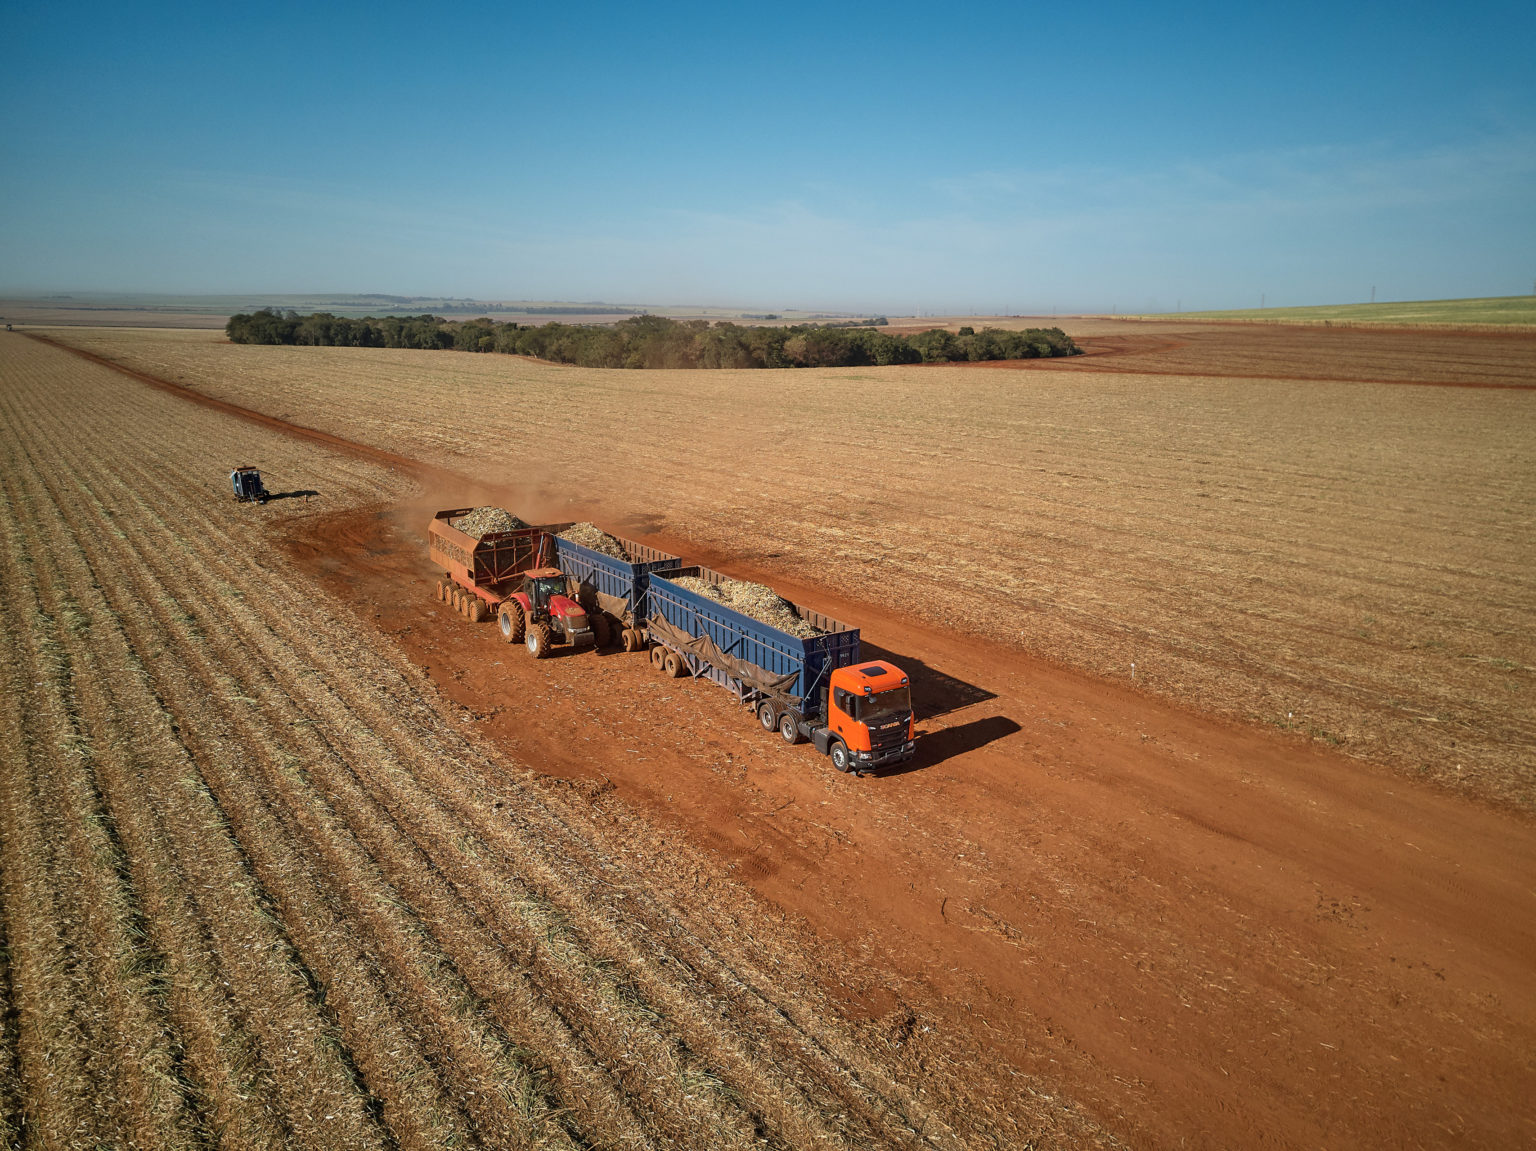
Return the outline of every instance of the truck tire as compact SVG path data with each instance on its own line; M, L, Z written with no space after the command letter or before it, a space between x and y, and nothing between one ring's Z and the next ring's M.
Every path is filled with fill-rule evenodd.
M549 652L552 645L549 625L542 623L534 623L527 626L525 640L525 645L534 659L543 659Z
M481 623L485 619L486 613L486 605L482 599L478 596L473 596L469 606L468 616L471 622L477 624Z
M598 648L605 648L610 644L611 636L609 622L606 616L599 612L591 615L589 621L594 637L594 646Z
M782 739L790 745L798 744L801 740L797 717L791 712L785 712L779 719L778 729Z
M764 730L771 733L777 729L778 723L778 715L771 701L762 701L757 710L758 718Z
M833 766L840 772L845 773L851 771L852 763L850 754L846 746L840 739L833 742L829 752Z
M498 626L502 637L505 642L513 644L522 642L524 638L525 623L524 615L519 604L514 601L508 601L501 604L498 614Z
M650 660L652 667L659 671L663 670L665 657L667 653L665 648L657 646L650 649Z
M670 678L679 678L684 674L685 666L680 656L675 652L667 650L664 657L662 667L664 674Z

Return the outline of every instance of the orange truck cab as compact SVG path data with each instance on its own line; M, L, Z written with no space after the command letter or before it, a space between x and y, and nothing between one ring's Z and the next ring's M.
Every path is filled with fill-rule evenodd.
M908 675L889 662L877 660L837 668L830 675L825 712L827 725L811 730L812 741L819 752L830 755L837 770L858 772L911 759L915 749L914 719Z

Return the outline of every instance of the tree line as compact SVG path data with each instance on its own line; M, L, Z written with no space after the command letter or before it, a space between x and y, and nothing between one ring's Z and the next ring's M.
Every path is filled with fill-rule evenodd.
M766 368L855 366L1038 358L1081 354L1081 350L1060 328L1011 330L963 327L956 333L935 329L908 336L890 334L869 326L851 327L821 324L763 327L699 320L680 321L653 315L634 316L611 325L499 323L486 318L455 322L436 315L348 318L320 312L308 315L266 309L230 317L225 330L234 343L461 350L473 352L515 354L590 367L627 368Z

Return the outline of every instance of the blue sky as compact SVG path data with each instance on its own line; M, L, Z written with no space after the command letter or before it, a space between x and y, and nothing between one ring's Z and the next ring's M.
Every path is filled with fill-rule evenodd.
M47 4L11 0L0 52L0 291L349 292L938 312L1140 311L1352 302L1529 293L1536 272L1536 4L1243 6L1055 5L776 4L363 5Z

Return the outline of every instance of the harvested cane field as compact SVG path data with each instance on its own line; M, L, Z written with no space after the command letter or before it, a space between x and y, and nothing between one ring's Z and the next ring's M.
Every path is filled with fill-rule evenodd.
M1101 1141L1090 1124L1015 1087L1004 1068L983 1068L963 1039L851 1024L826 1005L817 984L849 962L711 871L686 845L535 774L487 745L396 645L294 568L271 539L317 512L299 496L256 509L234 505L211 459L259 458L271 475L304 474L332 512L406 497L411 481L382 467L211 413L18 335L0 336L0 665L4 676L0 794L0 994L0 1145L48 1147L915 1147Z
M1536 336L1097 323L1085 357L1005 366L673 373L588 370L461 354L231 346L206 333L69 331L59 338L201 392L512 488L531 511L681 537L704 562L742 563L872 605L1021 647L1043 659L1130 683L1195 707L1274 727L1448 785L1536 809Z
M128 375L16 334L3 338L6 562L6 738L22 750L5 782L5 1114L66 1144L171 1129L187 1141L528 1145L816 1145L1521 1147L1536 1139L1528 1098L1536 1025L1532 663L1533 342L1363 344L1245 343L1242 329L1102 324L1071 366L677 373L597 372L482 355L233 347L203 332L50 332L139 372ZM434 508L496 502L527 519L584 520L752 580L863 628L867 649L911 671L923 734L918 758L898 774L859 781L765 735L714 686L651 676L644 657L582 651L537 662L434 603L423 537ZM226 487L234 463L259 464L271 488L317 495L236 508Z

